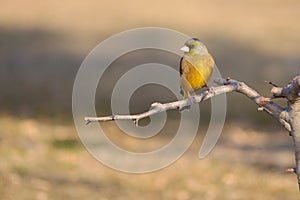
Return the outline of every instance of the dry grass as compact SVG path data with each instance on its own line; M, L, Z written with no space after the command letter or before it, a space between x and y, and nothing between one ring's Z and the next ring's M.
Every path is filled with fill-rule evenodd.
M105 167L88 154L81 144L73 127L59 125L28 119L21 120L13 117L0 117L0 124L1 130L0 147L1 162L0 167L0 199L36 199L40 200L51 199L170 199L292 199L298 199L298 192L295 176L284 173L284 169L293 163L293 156L291 142L283 133L273 133L271 142L269 133L244 130L235 126L226 129L214 152L203 160L197 160L197 153L199 146L199 142L195 142L191 149L181 158L171 166L157 172L139 175L121 173ZM115 134L111 128L111 134Z

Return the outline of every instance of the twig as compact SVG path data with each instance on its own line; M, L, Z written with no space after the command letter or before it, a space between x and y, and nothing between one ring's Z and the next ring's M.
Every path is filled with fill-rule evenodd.
M274 87L278 87L276 84L270 81L264 80L264 82L269 84L273 86Z

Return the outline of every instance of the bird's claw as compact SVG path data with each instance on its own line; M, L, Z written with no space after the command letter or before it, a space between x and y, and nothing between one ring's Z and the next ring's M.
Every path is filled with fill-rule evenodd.
M184 110L189 110L190 109L192 104L196 101L194 96L190 96L190 94L187 99L187 104L186 105L179 108L179 112L182 112Z
M208 92L213 93L215 96L216 92L216 91L214 87L213 86L209 86L211 87L208 87Z

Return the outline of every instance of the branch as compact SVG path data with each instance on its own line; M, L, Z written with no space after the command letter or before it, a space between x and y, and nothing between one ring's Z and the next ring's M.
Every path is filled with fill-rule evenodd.
M281 123L290 133L291 129L289 122L289 115L285 108L282 107L269 99L262 96L256 91L248 86L244 83L233 80L228 79L224 80L225 79L220 79L217 83L222 84L229 85L227 84L233 85L231 84L237 85L235 91L245 95L253 101L259 106L259 110L263 110L273 117L280 123Z
M283 108L269 99L262 96L257 92L253 89L248 86L244 83L228 78L226 79L216 79L215 82L220 86L216 87L211 90L208 90L198 95L193 96L193 103L198 103L211 98L218 95L235 91L243 94L259 105L260 109L265 111L273 117L279 122L290 132L291 128L289 122L289 116L287 111ZM84 117L87 124L94 122L104 121L121 120L133 120L138 127L138 122L139 120L164 111L175 109L181 110L191 105L191 102L187 99L183 100L167 103L162 104L160 103L153 103L148 111L140 114L130 115L114 115L103 117Z
M198 103L218 95L235 91L244 95L253 101L259 106L259 110L263 110L273 117L289 132L293 139L295 150L295 155L296 167L289 170L295 172L297 175L298 185L300 191L300 75L298 75L284 88L279 87L275 84L271 82L266 82L273 86L271 92L273 95L272 99L263 97L259 93L242 82L237 81L229 78L225 79L218 79L214 81L219 85L212 90L206 91L198 95L193 96L193 102L187 99L163 104L159 103L153 103L149 111L140 114L130 115L115 115L104 117L84 117L87 124L91 122L118 120L133 120L138 127L138 121L142 119L161 112L173 109L179 109L180 111L194 103ZM286 98L288 101L287 109L282 107L271 100L277 98Z
M295 151L295 155L296 167L291 170L289 170L293 172L297 175L298 185L299 191L300 189L300 75L298 75L285 87L283 88L273 85L274 86L271 91L271 94L272 92L274 98L283 97L281 98L286 98L288 101L288 106L287 110L289 110L287 121L288 121L291 128L290 134L292 135Z
M300 191L300 74L293 79L293 80L287 87L277 90L281 93L278 94L281 95L285 96L288 100L290 118L291 130L291 134L293 138L294 145L295 151L295 155L296 167L294 172L297 174L298 186Z
M272 93L274 97L282 97L286 98L292 103L298 99L300 95L300 75L298 76L296 76L287 86L283 88L279 87L276 86L272 88L271 93Z
M190 106L191 102L190 103L188 99L184 99L186 100L183 100L167 103L162 104L157 102L152 104L150 108L150 110L140 114L130 115L114 115L103 117L85 117L85 120L87 124L91 123L92 122L107 121L118 120L134 120L135 124L138 125L138 121L141 119L148 117L155 114L169 110L176 109L182 110ZM206 91L198 95L193 96L193 101L192 103L198 103L205 100L212 98L214 96L229 92L235 91L235 87L232 85L227 85L225 86L220 86L211 90Z

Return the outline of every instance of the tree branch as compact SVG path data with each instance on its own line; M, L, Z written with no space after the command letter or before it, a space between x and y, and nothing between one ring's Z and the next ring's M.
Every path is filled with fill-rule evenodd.
M273 117L280 123L290 132L291 128L288 122L289 121L289 117L288 113L285 108L282 107L269 99L262 96L256 91L248 86L244 83L233 80L227 79L221 79L217 82L220 84L231 85L236 85L236 87L235 91L245 95L253 101L258 105L260 106L258 110L263 110Z
M226 79L216 79L215 82L220 86L216 87L212 90L208 90L198 95L193 96L193 103L198 103L211 98L218 95L235 91L245 95L252 100L258 105L260 106L260 110L264 110L265 111L276 119L280 123L289 131L291 131L291 128L288 122L288 114L284 108L264 97L244 83L228 78ZM155 114L169 110L176 109L182 110L184 108L189 107L190 103L187 98L184 100L176 101L168 103L160 104L162 103L153 103L148 111L139 114L129 115L114 115L103 117L84 117L87 124L94 122L104 121L121 120L133 120L137 126L139 120L150 116Z
M134 120L134 121L137 126L139 120L164 111L175 109L179 109L180 110L185 108L189 106L190 102L186 99L184 100L183 100L167 103L162 104L157 102L152 104L149 110L145 112L140 114L130 115L114 115L103 117L85 117L85 120L87 124L91 123L92 122L107 121L118 120ZM235 87L232 85L227 85L225 86L220 86L216 88L213 90L209 90L202 93L198 95L193 96L193 103L198 103L205 100L212 98L214 96L225 93L234 91Z
M276 91L276 95L281 95L287 98L288 100L288 105L289 113L290 117L289 120L291 127L291 134L293 138L294 145L295 151L295 155L296 167L294 171L297 175L298 185L300 191L300 74L293 79L293 80L287 87L283 88L276 89L272 89L273 92Z
M273 83L267 82L273 86L271 92L273 95L272 99L275 98L286 98L288 101L288 106L284 108L269 99L262 96L256 91L248 86L244 83L229 78L225 79L216 79L215 82L221 86L216 87L212 90L208 90L198 95L193 96L193 102L191 102L187 99L163 104L159 103L152 103L150 110L140 114L130 115L115 115L104 117L84 117L87 123L94 122L116 120L133 120L138 127L138 121L142 119L161 112L173 109L177 109L181 110L189 106L194 103L198 103L218 95L235 91L244 95L253 101L259 106L259 110L263 110L274 118L289 132L293 139L295 150L295 155L296 167L292 171L296 172L299 189L300 191L300 75L298 75L284 88L279 87Z

